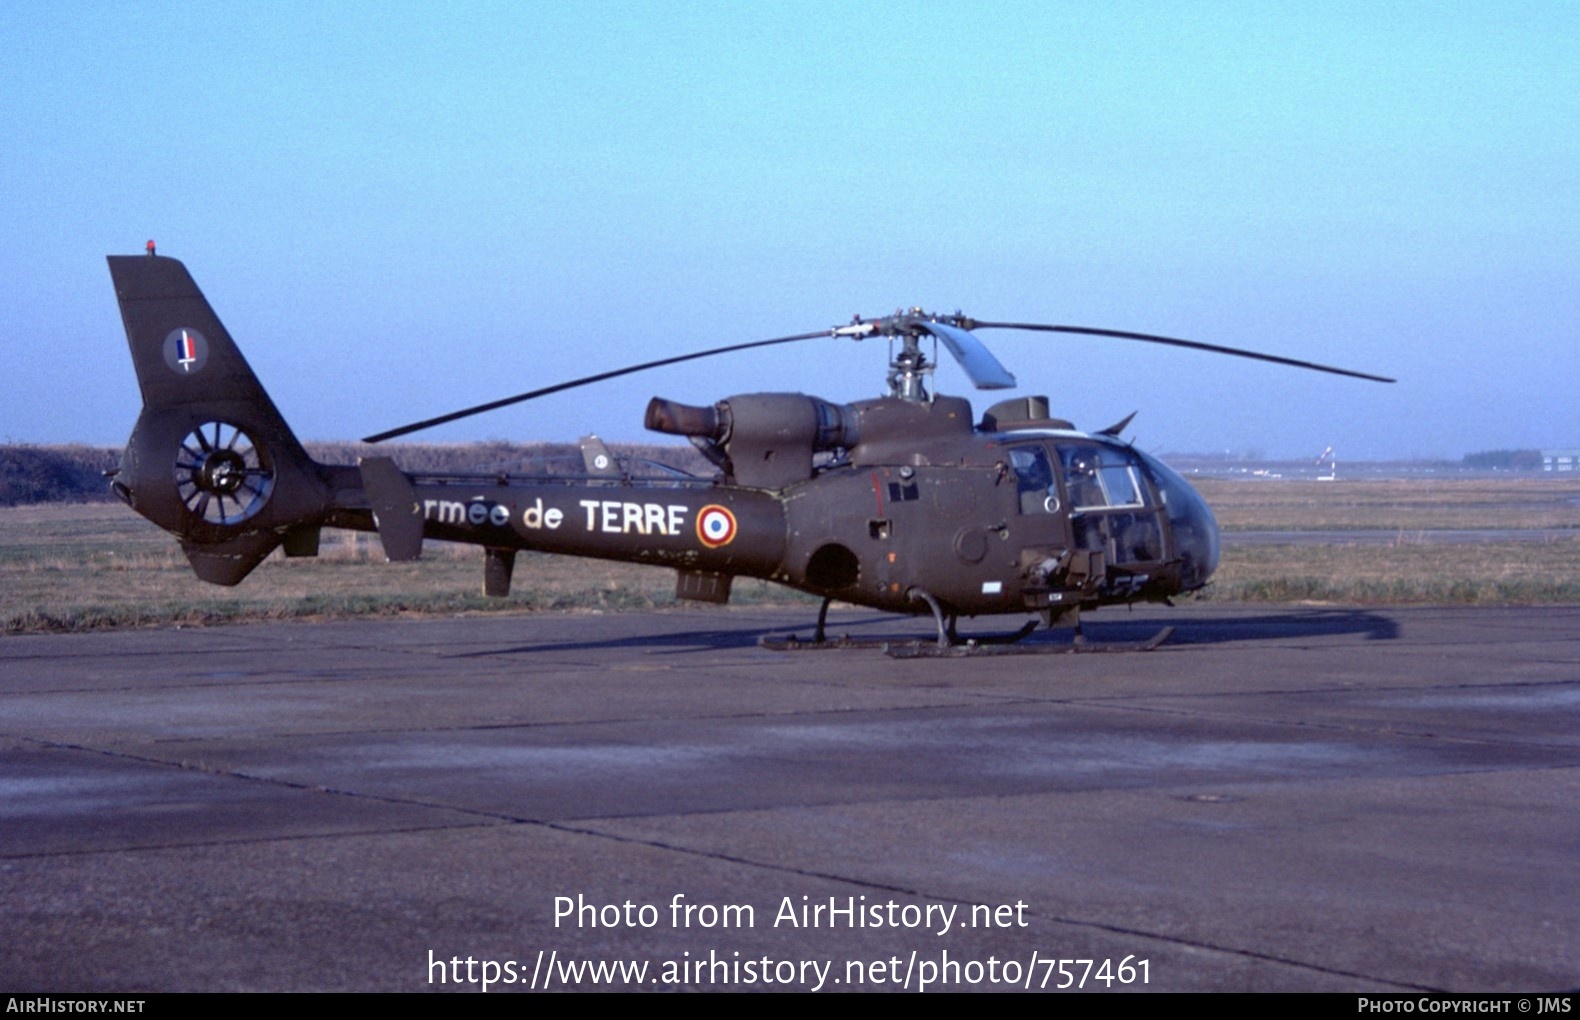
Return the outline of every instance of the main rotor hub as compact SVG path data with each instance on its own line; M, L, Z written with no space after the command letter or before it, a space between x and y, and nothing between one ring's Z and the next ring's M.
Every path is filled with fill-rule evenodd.
M834 328L835 336L849 336L859 339L868 336L885 336L891 339L891 361L887 378L889 396L910 402L925 403L932 399L927 386L927 378L935 371L937 334L927 328L927 324L936 323L961 329L971 329L976 322L958 311L950 315L933 314L917 306L872 320L863 320L858 314L848 326ZM919 344L923 335L934 338L934 358L930 360ZM892 343L899 340L898 350Z

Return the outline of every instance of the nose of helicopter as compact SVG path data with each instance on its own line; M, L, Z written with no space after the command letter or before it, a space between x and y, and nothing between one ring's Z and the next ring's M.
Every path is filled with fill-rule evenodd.
M1190 591L1204 586L1219 564L1220 546L1219 529L1211 509L1190 484L1174 471L1152 457L1138 451L1163 497L1180 566L1181 591Z

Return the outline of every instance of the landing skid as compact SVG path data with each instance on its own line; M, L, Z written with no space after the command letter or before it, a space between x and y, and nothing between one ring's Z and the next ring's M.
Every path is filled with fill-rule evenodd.
M844 649L879 649L892 658L900 659L994 655L1020 655L1150 651L1165 643L1174 633L1174 626L1166 626L1149 638L1138 642L1097 642L1086 639L1078 623L1071 644L1019 643L1036 629L1037 621L1030 621L1015 632L962 639L956 630L957 616L946 614L930 593L913 588L911 599L927 604L933 615L938 635L935 641L854 638L847 634L830 639L826 631L827 613L832 600L825 599L820 607L815 633L809 641L794 635L765 635L759 639L759 646L773 651L798 651Z
M1174 633L1174 626L1166 626L1148 639L1137 642L1092 641L1078 635L1070 644L1043 643L1017 644L1010 635L965 640L958 643L942 646L933 641L919 640L855 638L845 634L819 641L803 639L793 635L766 635L759 639L759 646L774 651L816 651L842 649L878 650L895 659L967 657L972 656L1073 654L1150 651L1164 644Z

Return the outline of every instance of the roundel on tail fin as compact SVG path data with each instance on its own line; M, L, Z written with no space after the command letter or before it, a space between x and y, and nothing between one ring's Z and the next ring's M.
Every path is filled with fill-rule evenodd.
M183 327L171 331L166 337L163 344L164 360L173 372L184 375L191 375L201 371L207 361L209 346L208 339L195 329Z

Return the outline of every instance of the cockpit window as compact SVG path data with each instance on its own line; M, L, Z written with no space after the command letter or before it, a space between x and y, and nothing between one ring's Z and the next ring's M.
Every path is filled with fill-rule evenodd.
M1132 464L1105 464L1099 470L1109 507L1138 507L1143 505L1144 501L1136 472L1136 467Z
M1146 490L1140 478L1137 462L1128 450L1077 444L1059 444L1058 450L1064 469L1067 488L1074 511L1141 507L1146 504Z
M1057 487L1046 451L1041 446L1020 446L1009 449L1011 465L1016 475L1020 512L1024 514L1057 512L1060 508Z

